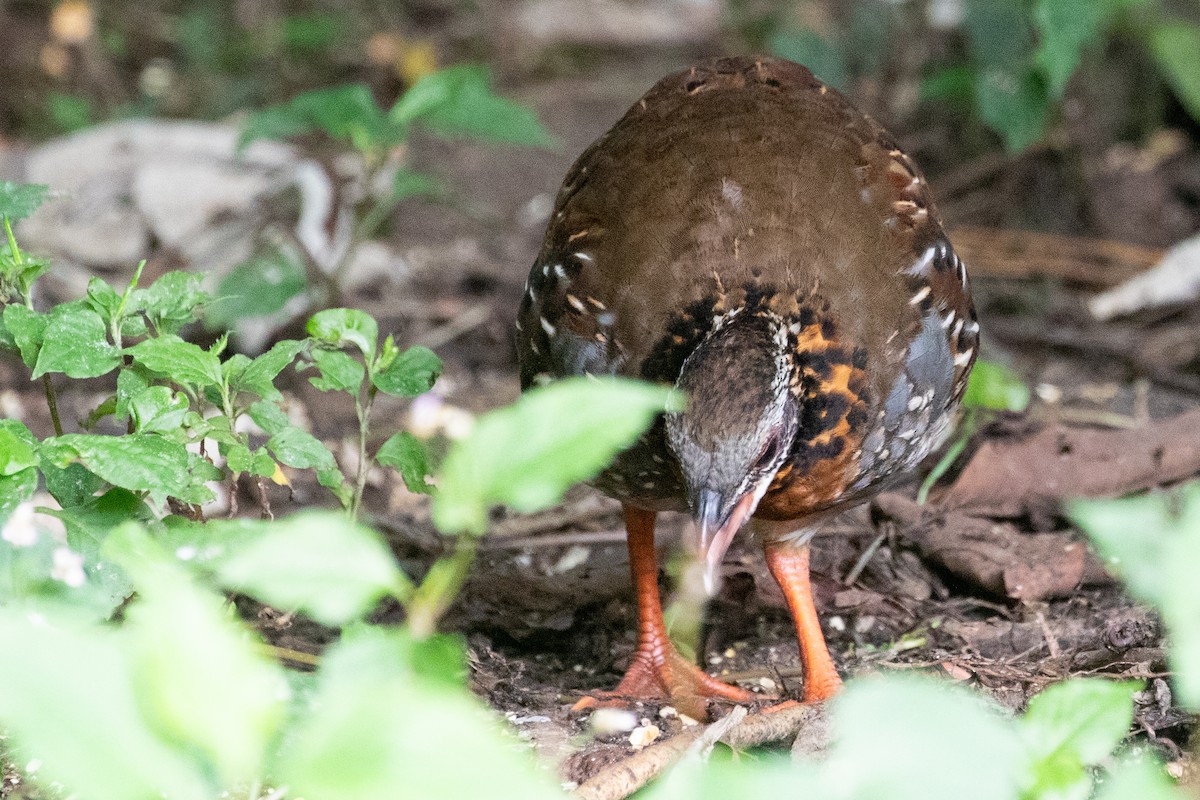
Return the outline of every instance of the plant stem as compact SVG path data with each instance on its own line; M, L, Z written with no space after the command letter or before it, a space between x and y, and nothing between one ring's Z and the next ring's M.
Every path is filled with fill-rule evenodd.
M359 423L359 437L358 462L354 493L349 514L353 520L358 518L371 461L368 456L367 449L369 430L369 417L377 391L367 378L368 383L364 396L360 395L355 404Z
M470 534L457 537L454 553L450 557L437 560L416 590L408 606L408 628L417 639L426 638L436 632L438 623L459 593L476 556L478 539Z
M55 391L52 385L48 374L42 375L45 394L51 417L56 436L63 436L63 430L58 410Z

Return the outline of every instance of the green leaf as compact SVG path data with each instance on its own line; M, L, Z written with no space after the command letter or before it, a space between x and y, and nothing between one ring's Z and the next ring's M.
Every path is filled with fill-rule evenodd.
M294 426L289 425L276 432L269 440L267 446L280 462L288 466L301 469L324 469L337 464L331 451L313 435Z
M437 180L430 176L403 168L398 168L393 180L393 199L402 200L414 197L434 195L438 193L441 187Z
M898 800L927 800L931 798L970 798L974 800L1011 800L1017 796L1023 761L1020 741L1014 727L1006 721L999 710L981 697L945 682L898 675L861 679L848 684L843 695L834 700L832 724L837 736L821 773L827 791L817 796Z
M1074 0L1035 0L1033 18L1040 35L1040 42L1033 59L1045 71L1051 96L1061 98L1068 81L1079 66L1083 50L1090 45L1101 45L1104 32L1114 15L1129 0L1091 0L1085 3Z
M255 358L234 378L230 382L230 389L235 392L249 392L267 400L280 395L273 383L279 373L295 360L308 346L307 342L295 340L281 340L273 345L268 351Z
M108 610L116 608L132 593L133 588L128 576L122 568L101 553L111 531L121 524L132 520L146 522L155 517L138 496L126 489L114 488L97 497L91 497L81 504L57 511L45 512L61 519L66 530L68 546L84 557L84 568L87 578L103 595Z
M319 312L310 319L307 325L308 334L321 343L338 348L352 345L358 348L369 361L373 359L376 349L378 330L375 320L367 313L357 309L335 308Z
M1200 72L1196 65L1197 54L1200 50L1200 26L1182 22L1173 22L1160 25L1152 29L1149 36L1150 51L1181 102L1194 119L1200 120Z
M921 82L919 96L922 101L942 101L953 104L958 107L967 107L974 101L976 77L975 71L969 66L960 65L940 69L924 77Z
M47 451L39 448L41 460L40 468L45 479L47 490L64 509L86 503L104 486L104 480L78 463L70 463L65 466L57 466L49 461L46 455Z
M376 460L382 465L392 467L398 471L409 491L426 494L432 494L435 488L428 484L426 479L431 474L428 453L424 445L409 432L401 431L389 438L380 448L376 455Z
M219 357L213 352L207 351L174 335L164 335L156 338L150 338L126 350L135 363L153 372L161 374L182 385L199 388L221 384L221 367Z
M387 366L372 376L373 383L379 390L391 395L405 397L414 397L430 390L440 376L443 366L441 359L429 349L421 346L415 346L407 349L390 361Z
M309 379L312 385L322 391L345 391L355 395L359 390L366 372L362 363L341 350L327 350L315 349L310 355L320 374Z
M56 306L47 316L43 342L32 370L32 378L36 379L47 373L59 372L73 378L88 378L101 376L117 368L121 364L120 351L108 341L106 325L100 316L82 301Z
M134 676L129 649L130 637L123 632L81 625L73 619L47 609L34 615L25 610L0 608L0 641L20 643L20 647L8 648L0 664L0 684L10 689L0 693L0 717L22 752L37 756L43 763L36 774L43 782L57 781L91 800L125 800L169 796L178 800L199 800L216 795L218 788L207 783L199 766L152 730L140 713L142 690Z
M132 304L126 310L127 315L139 311L144 314L156 332L161 335L177 334L186 325L197 320L210 297L202 287L204 275L196 273L175 271L163 274L149 288L133 291Z
M468 692L428 675L414 665L415 642L403 632L366 628L334 645L325 654L312 712L299 725L283 756L279 779L298 796L347 800L374 800L381 797L446 798L486 797L490 800L560 800L563 796L546 772L536 768L531 755L502 735L493 714ZM462 753L470 753L470 769L463 769Z
M45 202L49 195L49 187L41 184L20 184L9 181L0 181L0 217L7 217L12 223L27 217Z
M140 368L130 366L118 372L115 400L114 414L119 421L129 419L131 399L150 386L150 377Z
M997 362L980 360L974 365L962 403L968 408L977 408L1021 412L1027 407L1030 399L1030 390L1016 372Z
M487 140L531 146L550 146L555 142L529 108L494 94L490 88L490 75L484 67L458 64L423 77L406 92L390 110L389 117L393 123L403 126L419 121L436 133L446 136L464 135Z
M807 66L817 78L836 89L844 90L847 85L848 76L843 48L836 42L826 38L815 31L808 29L789 29L785 28L774 33L770 38L768 46L773 54Z
M322 624L341 626L361 617L387 595L406 596L412 591L408 579L398 568L390 551L377 533L338 514L326 512L312 512L295 515L271 524L241 523L238 529L247 540L242 546L234 546L213 565L222 585L250 595L278 608L301 611ZM223 523L212 522L219 531Z
M259 779L267 746L282 721L287 687L279 668L255 654L248 630L223 613L224 598L197 588L188 573L140 527L131 523L114 531L104 551L135 578L140 598L128 611L132 664L142 712L159 735L176 744L182 753L198 753L216 768L222 787Z
M307 290L307 279L302 265L281 250L238 265L228 272L219 284L216 294L218 299L206 308L206 322L215 329L228 329L236 326L239 320L270 315L283 309L288 301Z
M1139 688L1137 683L1078 678L1050 686L1030 700L1027 711L1020 721L1021 734L1032 763L1030 783L1026 788L1026 796L1049 797L1058 792L1065 796L1081 789L1084 797L1091 785L1091 777L1087 769L1107 758L1128 733L1133 717L1133 693Z
M1017 152L1039 141L1043 136L1050 108L1050 100L1041 76L1032 70L1013 72L998 68L986 68L977 74L976 93L981 119L1001 135L1009 152Z
M23 361L28 368L32 369L36 363L43 343L49 316L41 314L23 305L11 304L2 309L5 328L14 340L21 354Z
M433 511L434 522L443 533L471 532L480 536L486 529L488 508L496 504L506 504L519 511L529 512L552 506L572 484L593 477L622 449L630 445L665 407L669 391L662 387L615 379L571 378L528 392L516 404L487 414L478 421L470 437L453 445L444 463Z
M70 434L44 440L40 451L42 458L61 468L71 463L78 463L110 484L134 491L145 491L178 498L190 503L202 503L212 499L212 492L193 476L187 450L183 446L157 435L139 433L119 437L77 434Z
M0 476L9 476L31 467L36 467L39 463L36 453L37 440L25 425L17 420L5 419L0 421Z
M20 504L30 499L34 494L38 485L38 474L36 469L30 468L0 476L0 528L6 523Z
M1100 784L1094 800L1187 800L1191 795L1181 791L1167 775L1163 767L1151 752L1136 752L1125 757L1121 761Z
M295 97L288 103L263 110L251 116L244 125L238 146L243 147L260 138L285 139L319 130L334 139L345 141L360 151L387 148L403 141L402 131L390 123L376 103L369 87L364 84L354 84L308 92Z
M1195 578L1200 566L1200 482L1193 482L1171 493L1158 493L1120 500L1090 500L1073 502L1067 510L1071 519L1088 534L1105 559L1106 566L1122 578L1131 594L1157 607L1173 642L1168 655L1175 677L1174 687L1181 704L1192 710L1200 710L1200 628L1195 623L1196 609L1200 608L1200 583Z
M105 325L109 326L116 317L121 304L121 296L117 294L110 284L97 277L92 277L89 281L87 289L87 301L91 308L99 314Z
M181 430L185 416L191 407L187 397L165 386L152 386L141 391L131 399L129 407L136 431L140 433L151 433L172 434Z

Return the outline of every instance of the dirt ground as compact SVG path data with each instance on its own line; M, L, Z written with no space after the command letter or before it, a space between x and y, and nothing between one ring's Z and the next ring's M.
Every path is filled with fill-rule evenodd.
M1200 309L1175 307L1111 323L1094 322L1084 304L1095 292L1146 266L1160 248L1198 226L1200 204L1176 187L1200 179L1200 152L1193 141L1149 169L1099 178L1085 206L1070 189L1072 162L1051 149L949 165L937 156L937 125L901 137L927 169L937 199L970 268L984 338L983 357L1009 363L1035 388L1031 411L994 420L977 434L963 460L984 457L950 478L924 511L912 504L919 476L886 497L827 523L813 545L816 595L831 650L843 675L920 669L983 688L1014 710L1048 683L1079 674L1131 677L1149 682L1138 700L1137 728L1172 760L1179 760L1194 723L1174 706L1168 686L1161 626L1102 570L1061 514L1058 500L1076 493L1115 494L1176 482L1200 470L1195 412L1200 406ZM516 95L534 105L563 145L551 152L508 151L422 140L415 148L416 166L433 165L460 194L452 205L404 204L390 238L412 269L400 283L366 288L350 302L371 312L402 343L434 343L447 364L442 386L447 403L478 412L512 401L518 390L510 332L524 277L536 251L554 190L572 159L669 66L665 57L612 62L594 78L550 79L516 87ZM470 581L446 623L470 642L473 687L572 781L580 782L632 752L627 734L592 737L584 716L568 713L569 705L585 690L613 686L633 651L635 618L618 506L582 487L557 509L525 518L499 512ZM712 673L764 693L794 690L800 683L797 647L789 618L753 542L732 549L722 590L708 611L701 657ZM367 507L407 567L418 573L441 548L424 500L408 494L388 476L377 475L368 488ZM350 438L353 411L297 380L290 391L307 409L316 435L335 444ZM271 642L316 653L333 633L265 610L255 618ZM49 431L38 392L12 362L0 364L0 384L16 392L33 428ZM404 421L403 405L380 399L376 427L381 439ZM324 501L317 488L298 485L292 497L276 497L275 512ZM679 541L684 520L663 517L659 540L668 549ZM1036 481L1013 492L1003 469L1017 464ZM59 400L68 419L103 387ZM645 709L668 736L682 729L679 718ZM1099 245L1061 237L1066 233L1122 240L1135 246ZM1016 226L1051 233L1050 239L998 233ZM1136 222L1111 210L1124 204L1144 211ZM1001 488L1006 504L979 487ZM1151 199L1170 208L1146 209Z

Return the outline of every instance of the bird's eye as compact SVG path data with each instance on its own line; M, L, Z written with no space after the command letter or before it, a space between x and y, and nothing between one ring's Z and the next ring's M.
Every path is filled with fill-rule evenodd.
M774 461L778 454L779 443L777 439L771 439L760 454L758 460L758 466L768 466Z

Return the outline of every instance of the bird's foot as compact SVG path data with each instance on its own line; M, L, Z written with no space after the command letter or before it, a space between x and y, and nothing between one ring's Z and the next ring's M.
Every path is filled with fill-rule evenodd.
M628 707L638 701L669 701L682 713L699 720L708 718L707 704L710 699L719 699L739 703L756 703L764 700L762 696L714 678L686 659L671 644L665 646L641 647L622 679L614 690L593 692L580 699L573 707L573 711L602 707Z

